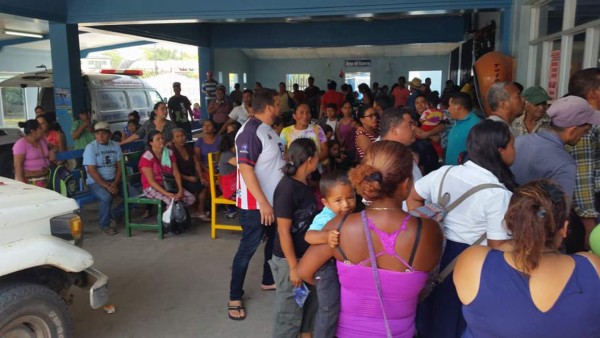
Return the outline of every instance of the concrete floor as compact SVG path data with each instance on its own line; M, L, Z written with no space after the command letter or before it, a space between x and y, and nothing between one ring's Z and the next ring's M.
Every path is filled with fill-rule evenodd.
M180 235L167 235L164 240L159 240L155 232L135 230L133 236L127 239L123 228L119 228L119 234L112 236L104 235L96 226L95 204L84 207L84 239L83 248L94 255L95 267L110 277L110 303L116 307L116 314L107 314L102 309L94 310L89 307L88 294L76 287L72 289L75 298L70 310L74 319L76 337L94 338L103 337L271 337L274 291L267 292L260 290L263 256L263 246L259 248L250 265L246 279L244 300L247 311L247 318L241 322L228 319L226 308L228 300L231 264L241 236L240 232L218 231L216 240L210 239L210 224L195 219L190 230Z

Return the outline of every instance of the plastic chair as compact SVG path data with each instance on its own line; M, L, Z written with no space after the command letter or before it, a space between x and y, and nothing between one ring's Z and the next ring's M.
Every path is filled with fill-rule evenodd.
M131 237L131 232L132 228L136 228L150 230L158 230L158 235L160 239L164 239L162 219L162 200L154 199L144 197L143 193L138 193L142 191L141 182L141 172L139 171L138 164L142 154L141 150L133 152L122 153L121 162L121 168L125 214L125 227L127 237ZM142 205L158 205L157 220L156 224L142 223L134 223L131 219L130 206L135 204ZM140 191L132 193L130 189L134 190L138 189Z
M217 224L217 205L236 205L236 202L226 198L222 194L217 196L218 172L215 170L214 163L218 161L220 155L220 152L210 153L208 155L209 177L209 181L211 202L211 238L216 239L216 230L223 230L242 231L241 225L223 224Z

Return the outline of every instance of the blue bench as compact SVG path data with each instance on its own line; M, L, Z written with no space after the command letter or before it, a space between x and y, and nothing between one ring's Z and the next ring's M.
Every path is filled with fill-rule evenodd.
M72 198L76 201L80 210L81 210L82 206L88 204L93 203L98 201L94 195L88 190L85 184L85 177L81 177L80 173L85 173L85 170L72 170L75 169L82 169L82 161L84 149L79 149L56 153L56 157L57 161L66 161L73 160L77 161L77 166L71 170L75 178L79 180L80 184L78 191ZM145 148L144 143L140 141L136 141L122 146L121 147L124 152L139 151Z

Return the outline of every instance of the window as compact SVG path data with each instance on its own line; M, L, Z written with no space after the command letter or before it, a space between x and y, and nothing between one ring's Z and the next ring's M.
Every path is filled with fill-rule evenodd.
M597 54L600 42L600 22L598 14L600 10L596 2L561 0L551 0L532 5L531 12L525 13L533 19L530 34L528 64L533 70L528 71L527 86L539 85L547 89L549 95L555 99L565 94L568 89L568 80L572 74L582 69L595 66L600 63Z
M357 87L362 83L367 83L370 87L370 72L347 72L349 73L345 73L345 83L351 85L353 90L353 91L357 91ZM362 93L359 93L358 98L360 101L362 98ZM338 89L339 91L339 87L338 85Z
M99 109L102 111L111 111L116 110L127 109L127 105L125 93L121 91L103 91L98 93Z
M563 18L564 4L564 0L551 0L539 8L539 19L539 35L542 36L560 32L562 28Z
M310 74L287 74L286 77L286 84L287 90L292 91L293 89L293 84L298 84L300 90L304 90L308 85L308 79L310 76Z
M407 82L409 82L416 77L422 80L424 85L426 77L431 79L431 85L430 87L431 91L438 91L438 94L442 92L441 88L442 84L442 70L435 70L433 71L409 71Z
M218 83L221 84L223 83L223 72L219 71L218 74Z
M246 84L247 84L247 74L245 73L243 73L243 83Z
M6 126L15 127L17 126L19 121L25 121L26 119L24 92L22 88L15 88L7 87L5 88L1 88L1 94L4 125Z
M144 108L144 109L148 107L149 105L147 99L146 93L143 91L129 91L126 93L128 93L132 110L136 110Z
M238 78L238 74L236 73L229 73L229 92L232 92L234 89L234 85L239 82Z
M159 93L155 91L149 91L151 103L152 103L152 106L158 102L163 102L163 99Z

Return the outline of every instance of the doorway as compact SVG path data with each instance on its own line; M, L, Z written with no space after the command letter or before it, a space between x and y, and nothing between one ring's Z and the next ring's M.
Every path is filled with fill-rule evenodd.
M349 72L345 74L345 83L351 85L353 90L353 91L357 91L357 87L362 83L366 83L370 88L370 72ZM363 95L359 93L358 99L361 100Z

